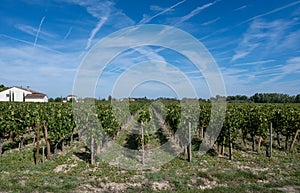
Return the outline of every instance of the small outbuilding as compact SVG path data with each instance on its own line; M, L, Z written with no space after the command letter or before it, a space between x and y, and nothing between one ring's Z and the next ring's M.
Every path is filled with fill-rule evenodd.
M77 102L78 100L77 101L77 96L75 95L68 95L66 99L68 101L72 101Z

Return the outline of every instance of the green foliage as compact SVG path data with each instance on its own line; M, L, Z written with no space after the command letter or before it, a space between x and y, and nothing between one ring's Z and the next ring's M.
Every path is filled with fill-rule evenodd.
M293 96L290 96L286 94L272 93L257 93L250 97L250 100L256 103L290 103L295 102L295 100Z
M7 89L9 88L7 87L2 84L0 86L0 92Z
M0 137L7 139L12 136L14 141L18 141L26 134L32 131L36 131L37 125L39 123L42 129L44 121L47 128L48 128L49 140L53 143L57 143L66 138L69 137L75 127L72 112L72 108L70 104L56 103L8 103L4 103L0 103L0 111L1 109L0 118ZM43 131L43 129L40 130Z
M10 139L16 142L22 140L24 136L36 131L37 124L40 124L42 133L44 123L48 130L49 140L51 144L56 144L70 137L76 126L80 135L87 134L86 136L94 137L96 143L100 143L107 136L114 138L120 130L121 126L121 122L117 117L123 120L130 114L121 117L124 106L117 106L114 110L109 102L101 102L92 103L86 102L76 104L74 110L71 103L10 103L4 102L0 103L0 137L1 141ZM227 105L226 115L222 129L216 142L220 145L228 145L230 128L232 140L233 144L239 137L245 139L249 136L261 136L263 140L268 139L268 135L270 124L272 121L274 130L278 134L286 137L291 141L300 125L300 104L277 104L233 103ZM205 130L208 135L215 122L218 123L217 111L212 110L212 104L208 103L199 103L199 107L197 110L186 101L181 104L177 101L167 101L152 106L157 113L161 113L165 117L165 122L171 129L174 135L178 130L183 139L182 143L186 142L188 126L188 122L192 122L192 129L194 134L200 133L201 130ZM139 101L135 102L131 101L129 105L131 109L131 113L136 112L136 120L144 127L145 135L145 145L149 141L154 130L153 115L149 107L150 103L145 101ZM78 116L73 118L73 110L77 112ZM216 120L211 120L211 114L213 114ZM164 113L162 110L162 103L165 107ZM137 136L137 142L142 140ZM198 114L199 116L193 116Z
M140 124L144 125L148 123L150 121L151 117L150 116L150 112L146 109L141 110L138 114L138 116L137 120Z

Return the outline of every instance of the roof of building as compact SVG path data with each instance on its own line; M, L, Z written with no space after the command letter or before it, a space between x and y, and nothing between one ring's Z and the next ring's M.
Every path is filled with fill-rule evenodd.
M78 97L76 95L70 94L72 95L68 95L67 97Z
M46 95L42 93L34 93L32 94L27 94L25 97L25 99L43 99Z
M13 86L16 88L26 91L33 93L32 94L36 93L39 94L37 93L43 94L41 93L30 89L17 86Z

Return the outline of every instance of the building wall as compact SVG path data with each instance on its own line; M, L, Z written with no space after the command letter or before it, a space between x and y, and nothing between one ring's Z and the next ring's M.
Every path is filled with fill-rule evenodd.
M67 96L67 101L71 101L72 100L77 101L77 97L75 96Z
M9 91L7 90L3 90L5 91L0 92L0 101L9 101L9 95L7 98L7 94L9 94Z
M27 95L27 94L31 94L31 92L27 91L14 87L9 89L8 89L1 92L0 93L0 101L9 101L9 95L11 95L11 101L22 102L23 102L23 97Z
M46 95L44 98L40 99L25 99L25 102L48 102L48 98Z

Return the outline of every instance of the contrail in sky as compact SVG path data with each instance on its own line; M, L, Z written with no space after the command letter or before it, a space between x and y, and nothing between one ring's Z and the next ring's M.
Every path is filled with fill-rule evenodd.
M185 2L187 0L183 0L175 4L168 8L167 8L153 16L149 18L141 20L139 23L140 24L144 24L149 22L153 19L159 16L160 15L161 15L171 10L181 4Z
M108 18L106 17L102 17L99 21L96 26L92 31L89 38L88 39L87 45L86 48L87 49L90 47L93 39L96 34L102 27Z
M45 19L45 16L42 17L44 18L42 18L40 23L39 26L39 27L36 34L34 44L33 46L35 47L37 42L40 31L43 23Z
M3 37L13 40L27 44L33 46L33 43L28 41L17 38L4 34L0 34L0 37ZM45 46L37 45L38 47L51 51L62 54L62 52L55 50Z
M70 35L73 28L74 27L70 27L67 33L64 37L63 39L66 40L69 36Z
M300 1L297 1L293 2L284 6L277 8L265 13L261 14L258 15L250 18L244 21L237 25L240 25L256 19L264 16L272 14L290 7L294 6L298 4L300 4Z
M210 8L208 7L212 6L218 2L219 1L213 1L215 2L208 3L203 5L199 7L198 7L188 14L182 17L175 25L177 25L182 23L188 20L198 14L205 9Z

